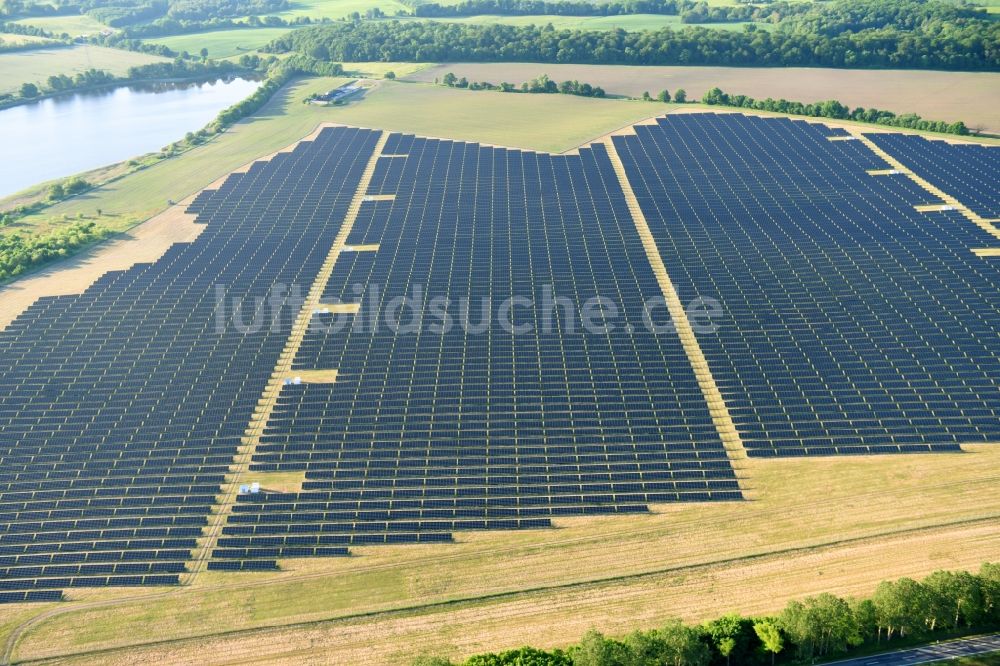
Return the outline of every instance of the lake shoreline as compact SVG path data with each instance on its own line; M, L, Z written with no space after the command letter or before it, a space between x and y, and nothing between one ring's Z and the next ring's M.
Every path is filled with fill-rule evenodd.
M0 111L0 140L4 141L13 160L0 166L0 201L23 199L28 190L37 190L40 184L102 169L160 151L191 133L201 130L224 110L252 95L263 84L258 77L216 75L209 76L165 78L130 81L119 85L94 86L87 90L51 96L30 105L19 105Z
M141 79L126 79L100 84L77 87L57 91L41 92L36 96L31 98L18 97L8 101L0 102L0 112L13 108L57 99L63 97L125 87L161 84L174 84L212 82L230 82L237 79L252 80L263 80L264 76L250 70L229 73L225 75L209 74L190 77L149 78Z

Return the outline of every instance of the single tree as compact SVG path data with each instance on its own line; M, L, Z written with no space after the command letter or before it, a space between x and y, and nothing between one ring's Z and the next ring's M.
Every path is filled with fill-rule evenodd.
M710 637L712 642L721 655L726 658L727 666L730 662L730 657L737 644L737 638L741 636L745 619L736 614L727 614L712 621L705 623L704 628L706 634Z
M987 622L1000 622L1000 563L983 563L978 573L983 599L983 612Z
M856 643L861 644L874 637L878 643L881 637L878 627L877 617L877 613L874 605L870 599L856 599L851 601L851 609L858 632Z
M683 89L678 89L674 94L673 98L675 102L680 103L686 103L686 91Z
M724 638L717 644L717 648L722 656L726 657L726 662L728 666L730 662L730 656L736 646L736 642L734 638Z
M711 654L707 645L702 641L699 630L685 625L679 620L671 620L657 632L663 643L662 657L655 663L677 666L705 666L711 661Z
M629 652L625 645L615 640L606 638L598 631L590 628L584 635L580 642L569 651L574 666L606 666L624 663Z
M386 72L385 71L384 78L390 80L394 80L396 77L395 71L390 70Z
M660 91L657 97L658 101L662 102L667 103L671 101L671 96L668 90L665 89Z
M784 646L782 635L777 623L772 618L763 618L754 622L754 630L756 634L761 641L766 651L771 653L773 666L777 652L781 652Z
M33 99L39 95L39 88L33 83L27 82L23 83L20 89L20 96L25 99Z
M203 61L207 60L208 54L208 48L204 47L200 49L200 55Z
M872 598L880 631L885 630L887 640L891 640L897 631L902 638L922 626L927 616L925 610L926 596L920 584L910 578L903 578L896 581L884 581L877 586Z

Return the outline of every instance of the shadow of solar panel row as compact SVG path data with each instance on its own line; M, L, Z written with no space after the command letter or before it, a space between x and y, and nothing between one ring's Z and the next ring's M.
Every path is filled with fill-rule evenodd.
M63 597L62 592L58 590L46 590L42 591L14 592L0 592L0 603L40 602L57 601L61 601Z
M956 198L970 209L985 218L1000 218L1000 148L970 144L953 144L938 140L930 140L920 136L894 133L873 133L865 135L878 146L915 173L946 193Z
M558 156L392 134L384 152L405 157L380 157L369 193L394 195L395 199L364 202L347 245L378 244L377 252L342 252L326 287L327 298L361 305L357 315L315 313L295 362L297 369L337 369L336 383L285 385L256 448L249 472L306 472L300 493L264 493L238 498L214 557L247 560L287 556L258 553L264 539L313 535L346 544L438 541L462 530L548 528L553 517L645 511L649 502L740 499L736 478L680 341L674 330L654 332L643 325L646 302L662 296L603 145L581 150L579 155ZM402 296L424 303L447 297L459 318L463 299L472 326L412 326L412 315L404 313L396 329L369 313L387 313ZM586 331L578 318L564 316L568 304L578 313L588 300L600 295L623 312L611 331ZM511 312L513 325L530 324L531 331L514 333L501 322L495 307L510 297L525 300ZM484 321L480 299L490 299ZM658 324L667 315L661 303ZM547 317L545 302L556 307Z
M149 585L177 585L179 581L179 575L167 574L151 574L147 575L91 576L18 579L0 580L0 590L42 590L49 589L56 592L66 588L103 587L129 587ZM42 599L25 599L29 601Z
M964 443L1000 441L1000 351L996 333L1000 328L999 264L976 256L969 250L994 244L988 235L956 212L917 213L912 183L903 175L868 175L856 159L857 141L831 141L807 123L732 115L674 115L614 140L668 271L684 303L698 297L715 299L721 304L714 331L699 331L697 337L750 456L936 451L955 451Z
M189 208L205 228L195 241L174 245L157 262L106 273L80 295L40 299L0 333L0 525L0 589L59 589L78 586L176 584L206 523L256 405L288 337L293 311L284 312L278 326L260 325L275 285L310 287L333 242L379 134L366 130L334 129L229 179L216 191L203 191Z

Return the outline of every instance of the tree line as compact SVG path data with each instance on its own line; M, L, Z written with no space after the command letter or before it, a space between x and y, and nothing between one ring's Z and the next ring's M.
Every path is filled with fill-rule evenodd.
M675 666L754 666L779 663L812 663L816 660L918 640L928 641L938 637L992 629L1000 626L1000 563L983 563L978 573L938 571L919 581L908 578L880 583L869 598L844 598L826 593L791 602L777 615L751 618L732 613L696 626L672 619L656 629L633 632L621 638L608 637L592 629L567 650L542 650L530 647L473 656L461 663L465 666L645 666L668 664ZM436 657L420 657L413 666L455 666L452 661Z
M304 75L335 77L343 75L344 70L341 64L318 61L308 56L295 55L283 60L273 60L262 64L269 69L263 84L257 88L253 94L222 111L206 128L209 132L216 133L223 131L239 120L256 112L287 83L297 76ZM243 56L247 60L240 59L247 64L254 62L254 57L259 67L262 63L258 56Z
M441 81L445 86L464 89L477 90L492 90L509 93L554 94L565 94L581 96L603 98L606 94L603 88L574 80L568 80L557 84L545 74L517 86L511 83L505 82L495 85L489 82L471 82L465 77L457 77L453 72L447 72Z
M123 40L142 39L172 35L189 34L202 32L269 27L295 27L312 24L313 20L306 16L296 17L289 21L276 16L250 16L245 19L216 18L205 20L178 19L164 17L151 22L127 27L112 35L104 35L99 38L104 45L115 46L117 41Z
M57 35L38 27L29 25L10 22L0 22L0 33L5 33L39 37L43 38L56 39ZM63 35L65 38L69 35Z
M793 102L783 99L772 99L758 100L745 95L728 94L716 87L705 93L702 99L703 104L778 112L790 114L860 121L888 126L961 135L969 135L969 130L962 121L950 123L922 119L919 115L912 113L897 115L893 112L874 108L858 107L852 110L841 102L834 100L812 103Z
M692 0L621 0L609 2L589 2L585 0L463 0L459 3L443 5L435 2L412 5L412 15L419 17L455 17L487 14L506 15L557 15L580 16L604 16L634 14L655 14L676 15L687 9L693 9L697 3Z
M291 0L172 0L167 14L172 19L206 20L214 18L235 17L264 14L284 11L292 8Z
M19 43L7 42L3 41L3 31L0 29L0 53L43 48L51 49L52 48L61 48L70 46L66 42L47 38L41 38L38 40L27 41Z
M34 2L27 0L0 0L0 16L19 17L86 14L107 25L118 28L155 20L163 17L179 20L203 20L264 14L283 11L291 8L291 0L59 0L50 4Z
M32 0L0 0L0 16L7 17L36 17L75 14L80 13L79 4L74 0L54 0L50 2L43 3Z
M355 24L334 24L302 28L274 40L266 49L274 53L297 52L335 61L380 61L447 62L471 61L662 65L881 67L1000 71L1000 22L974 18L957 19L954 23L932 17L910 30L893 26L868 28L827 35L823 18L830 9L824 5L791 19L789 29L728 31L692 27L633 32L620 30L586 31L539 26L482 25L424 21L380 21ZM944 4L931 0L900 0L900 5L928 8ZM875 0L844 0L848 5L867 7L880 4ZM839 11L833 11L829 21L842 25L847 18ZM906 23L909 19L900 13L897 20Z
M777 22L788 16L806 12L812 8L810 3L778 1L763 6L750 4L726 6L710 6L703 0L618 0L607 2L592 2L585 0L464 0L454 4L440 4L436 2L411 4L411 14L416 17L435 18L460 17L482 15L526 16L531 15L589 16L613 16L635 14L679 15L684 23L711 23L757 21Z
M186 79L191 80L227 76L243 71L242 67L227 61L201 63L178 59L168 62L160 62L130 67L123 76L116 76L106 71L93 68L80 72L71 77L67 75L54 75L49 77L43 87L30 82L22 84L18 95L0 94L0 108L8 107L22 102L34 100L45 95L73 92L111 85L119 85L132 82L171 79Z

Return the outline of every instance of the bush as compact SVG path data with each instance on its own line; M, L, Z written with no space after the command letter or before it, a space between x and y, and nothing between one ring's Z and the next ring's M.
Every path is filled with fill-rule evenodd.
M60 258L65 257L82 248L106 237L110 231L91 222L76 222L65 227L41 236L24 236L20 234L9 234L0 236L0 282L19 275L30 269Z

